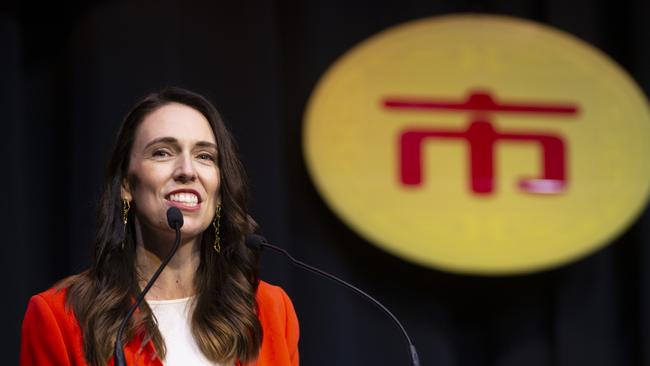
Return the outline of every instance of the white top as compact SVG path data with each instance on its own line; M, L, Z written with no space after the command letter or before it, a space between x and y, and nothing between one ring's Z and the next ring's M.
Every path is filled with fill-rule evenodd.
M167 366L185 366L189 365L198 366L222 366L224 365L215 364L206 359L193 338L190 325L190 319L193 297L170 300L146 300L157 320L159 329L165 342L167 351L165 359L163 363Z

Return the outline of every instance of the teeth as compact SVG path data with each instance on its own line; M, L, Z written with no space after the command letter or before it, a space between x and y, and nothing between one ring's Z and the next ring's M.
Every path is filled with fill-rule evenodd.
M179 193L175 194L171 194L168 198L172 201L178 202L189 205L190 206L194 206L198 204L198 198L195 194L191 193Z

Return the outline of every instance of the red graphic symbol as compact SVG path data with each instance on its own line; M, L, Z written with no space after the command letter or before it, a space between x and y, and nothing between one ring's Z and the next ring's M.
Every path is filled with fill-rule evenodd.
M545 133L502 132L495 130L487 116L490 112L576 115L579 107L569 104L521 104L515 103L497 104L488 92L473 92L466 101L460 103L436 100L387 98L383 100L384 107L390 109L425 110L448 110L473 112L469 126L463 130L417 128L404 130L400 135L399 150L400 176L402 184L409 186L418 186L422 184L422 146L425 140L446 139L463 139L469 146L470 185L473 192L477 194L491 194L494 189L494 150L496 142L505 141L537 144L542 149L542 171L539 177L520 178L518 187L525 192L543 194L557 194L563 192L567 186L565 141L561 136Z

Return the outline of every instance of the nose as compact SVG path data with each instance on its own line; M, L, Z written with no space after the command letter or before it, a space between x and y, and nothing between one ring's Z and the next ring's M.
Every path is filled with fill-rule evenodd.
M193 162L189 154L181 154L177 160L177 164L174 171L174 179L178 181L183 183L195 180L197 175Z

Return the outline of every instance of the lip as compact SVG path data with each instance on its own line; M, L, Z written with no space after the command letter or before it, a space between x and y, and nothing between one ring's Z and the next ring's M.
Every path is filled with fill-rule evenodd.
M165 199L170 206L178 207L180 209L184 211L196 211L200 210L201 204L203 200L200 194L196 190L184 188L185 189L180 189L174 190L170 192L165 195ZM197 205L193 206L190 206L180 202L172 201L168 198L173 194L177 194L179 193L190 193L196 195L198 199Z

